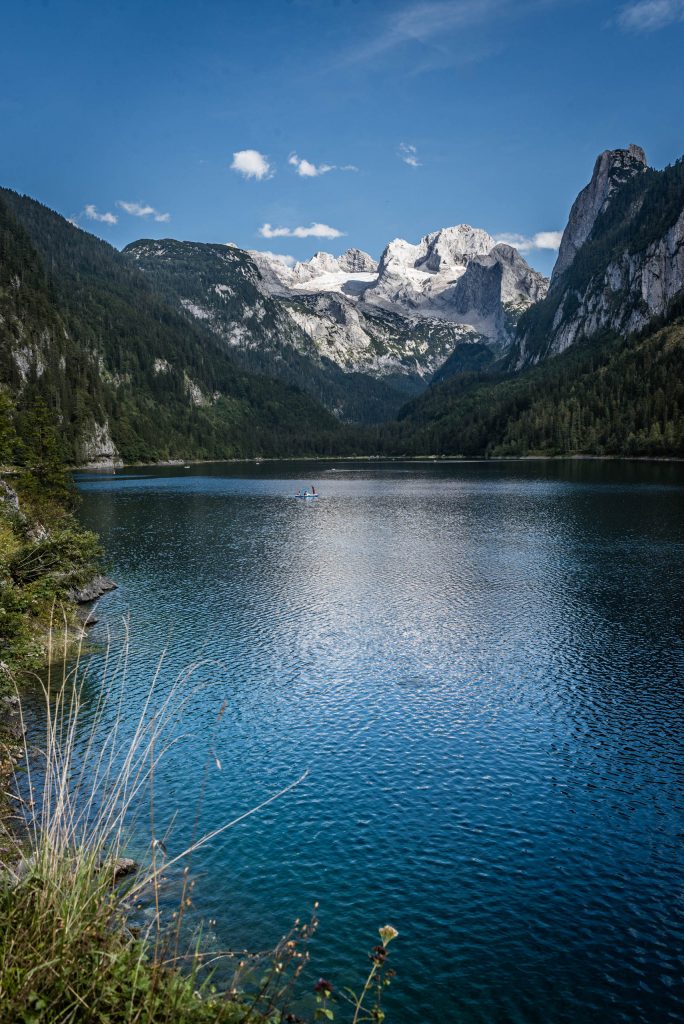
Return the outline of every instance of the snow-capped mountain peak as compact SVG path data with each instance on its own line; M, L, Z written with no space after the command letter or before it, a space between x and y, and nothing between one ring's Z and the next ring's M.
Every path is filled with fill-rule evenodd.
M484 230L461 224L426 234L416 245L397 238L387 246L381 258L377 279L362 292L361 300L364 304L393 311L433 317L461 324L467 324L499 346L506 346L511 321L520 311L545 294L548 283L542 275L533 270L516 250L509 246L500 244Z
M484 230L461 223L426 234L416 244L397 238L387 245L378 265L368 254L352 248L338 257L318 251L310 259L287 266L273 254L254 252L249 253L260 270L265 291L278 296L339 295L369 311L382 310L404 316L429 318L467 327L499 348L508 345L512 323L522 310L545 294L548 281L528 265L518 251L507 245L500 244Z
M473 228L465 224L443 228L422 237L418 243L414 245L402 239L396 239L387 246L382 256L380 264L380 275L385 271L396 271L400 268L406 268L420 270L426 273L438 273L456 269L462 272L471 258L480 255L487 255L497 243L488 233L481 229Z

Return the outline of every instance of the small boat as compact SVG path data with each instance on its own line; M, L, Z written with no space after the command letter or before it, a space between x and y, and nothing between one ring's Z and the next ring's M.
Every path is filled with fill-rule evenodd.
M314 493L305 492L303 493L298 493L293 496L298 499L311 500L319 498L319 493Z

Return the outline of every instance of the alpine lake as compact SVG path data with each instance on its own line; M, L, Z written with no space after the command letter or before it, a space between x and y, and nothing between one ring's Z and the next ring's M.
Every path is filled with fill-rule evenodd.
M400 933L389 951L396 976L386 996L390 1024L608 1024L683 1020L682 917L684 582L684 465L662 463L566 461L400 463L375 460L180 466L77 473L83 522L100 534L117 590L100 599L87 657L88 699L95 706L102 673L127 651L124 710L133 730L156 675L153 710L176 684L184 703L172 723L176 741L154 771L154 825L171 857L203 832L218 828L305 775L299 785L226 831L192 856L193 917L204 922L204 938L217 949L268 949L319 901L319 921L304 991L322 975L337 988L360 986L379 925L392 924ZM142 810L132 841L143 855L150 837L149 811ZM314 484L321 495L316 501L294 500L296 490Z

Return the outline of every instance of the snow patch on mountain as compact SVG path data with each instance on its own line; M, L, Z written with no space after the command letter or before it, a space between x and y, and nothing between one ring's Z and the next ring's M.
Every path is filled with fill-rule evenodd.
M375 280L377 273L377 264L368 254L357 249L349 249L339 257L323 252L317 252L307 261L297 262L290 266L274 253L251 250L249 254L260 270L266 290L273 295L285 295L295 293L338 292L342 294L357 295L369 284Z

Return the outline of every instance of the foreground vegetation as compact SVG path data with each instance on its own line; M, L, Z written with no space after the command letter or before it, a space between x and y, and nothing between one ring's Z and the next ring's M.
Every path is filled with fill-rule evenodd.
M296 925L270 953L239 954L203 945L201 932L186 925L194 887L186 859L224 831L289 793L302 779L297 779L233 820L195 840L188 848L171 856L150 825L149 854L139 866L122 858L131 826L148 798L152 807L154 772L176 737L170 739L170 725L183 714L188 684L175 686L165 699L157 694L153 682L146 704L131 733L126 717L126 657L102 678L96 699L86 698L85 675L78 667L48 674L43 688L45 733L38 752L25 758L25 771L19 782L14 834L3 836L5 854L0 860L0 1020L33 1024L280 1024L305 1020L383 1021L382 995L391 981L387 947L397 933L390 925L379 929L380 941L370 953L370 965L359 990L337 992L322 978L305 994L299 979L309 960L308 943L316 928L316 919ZM175 911L169 908L165 891L174 875L179 888ZM143 929L133 926L132 917L141 906L148 909L148 923ZM223 984L219 986L214 970L221 964ZM102 745L103 721L108 725Z
M101 552L96 536L83 529L74 516L75 494L66 475L63 450L47 409L41 402L28 411L18 412L5 393L0 392L0 468L5 466L5 472L0 472L0 660L0 694L8 689L11 675L43 665L48 656L51 624L56 620L67 622L69 638L80 635L81 627L69 595L90 580L96 573Z

